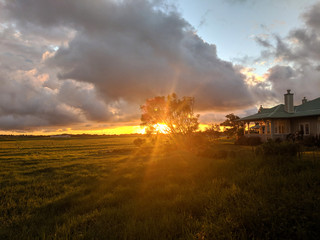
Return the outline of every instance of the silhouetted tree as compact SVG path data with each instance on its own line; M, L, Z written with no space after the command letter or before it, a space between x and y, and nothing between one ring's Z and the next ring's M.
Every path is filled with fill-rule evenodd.
M199 115L194 115L193 109L194 105L194 97L182 97L180 100L175 93L171 94L166 97L162 96L158 96L153 98L147 99L145 104L140 107L142 112L141 119L141 126L147 126L146 133L155 133L157 124L162 124L166 125L165 131L170 134L179 134L186 135L190 134L198 129L199 123L198 121Z
M229 137L234 136L238 131L239 126L240 128L240 122L236 121L240 118L232 113L225 116L227 118L224 122L220 123L220 127L221 126L227 127L225 131L225 132Z
M214 139L220 137L221 133L220 131L220 127L219 124L210 124L212 125L208 125L210 126L206 128L204 132L210 139L212 138Z

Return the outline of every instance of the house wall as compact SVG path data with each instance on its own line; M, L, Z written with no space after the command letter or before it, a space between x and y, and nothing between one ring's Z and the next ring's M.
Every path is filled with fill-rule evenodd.
M305 131L305 126L308 125L309 130L309 134L304 133L304 136L313 136L319 134L320 136L320 116L315 116L317 117L305 117L301 118L283 119L274 119L263 121L261 125L265 127L265 131L262 131L262 127L259 131L259 133L253 134L248 132L244 134L248 137L254 136L258 136L263 140L261 141L265 141L268 139L275 139L279 138L284 140L287 139L288 134L295 134L295 133L300 131L300 126L303 125ZM270 129L270 132L267 131L267 124L271 124L269 125Z
M308 135L312 136L313 135L320 134L320 117L316 116L317 117L308 117L293 119L291 120L292 128L292 133L294 133L301 130L300 129L301 125L304 126L304 135ZM306 125L309 125L309 133L310 134L306 133L305 127L306 129Z
M274 134L278 134L282 135L283 134L287 134L291 133L291 127L292 129L291 125L292 125L289 119L278 119L273 121L274 123L274 129L273 127Z

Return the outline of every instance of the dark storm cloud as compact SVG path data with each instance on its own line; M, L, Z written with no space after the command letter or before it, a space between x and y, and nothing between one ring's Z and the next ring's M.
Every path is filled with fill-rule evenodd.
M8 2L6 8L8 16L21 28L31 29L38 28L44 29L71 28L76 31L75 37L65 46L61 46L55 56L48 61L49 66L58 68L59 78L65 80L71 79L94 84L100 97L104 99L106 104L121 99L135 105L142 104L145 99L157 95L166 95L173 91L181 95L195 95L198 109L214 109L221 110L248 106L253 102L244 81L244 77L236 71L231 63L220 60L217 56L215 45L205 43L194 33L194 29L174 11L164 12L162 5L156 5L152 2L144 1L124 1L116 3L112 1L38 1L12 1Z
M293 67L287 66L281 66L277 65L269 69L269 74L268 81L271 82L273 90L276 95L280 96L285 93L286 89L290 89L294 92L295 96L295 104L301 104L302 97L306 97L310 100L319 97L320 82L319 79L319 72L312 66Z
M66 125L83 121L84 111L75 108L66 104L59 99L56 92L60 85L57 81L52 71L42 64L44 52L49 54L51 48L39 42L33 42L30 38L23 35L15 28L9 25L4 27L2 24L0 31L0 126L0 130L21 129L32 129L43 126Z
M94 87L86 86L82 87L70 80L64 82L60 88L59 93L57 96L59 100L66 104L73 107L77 109L81 109L84 114L88 120L101 121L111 120L112 115L107 109L106 104L102 101L97 99Z
M0 130L21 129L33 129L42 126L57 126L73 124L90 120L96 121L111 120L118 121L109 110L107 106L98 98L94 88L89 88L83 84L67 85L71 81L59 82L55 77L56 71L46 66L43 62L45 58L53 54L51 47L41 43L41 40L35 44L27 37L11 26L0 29L0 110ZM69 100L74 97L73 101ZM31 36L32 40L35 37ZM66 89L70 90L67 93Z
M306 12L303 16L307 25L315 30L319 31L320 29L320 3L313 5L310 9L310 10Z
M36 45L25 44L24 40L21 37L19 33L12 28L7 28L0 31L0 54L1 60L0 65L2 69L10 70L14 70L18 69L23 70L29 70L33 68L35 63L38 63L37 59L41 59L42 53L45 49Z
M32 129L41 126L65 126L76 123L80 123L92 120L96 122L103 121L118 121L123 119L116 118L112 112L117 110L116 106L108 106L96 96L96 90L87 84L75 83L69 80L62 83L58 89L51 89L45 86L48 76L39 73L35 69L28 71L18 71L7 74L4 72L0 72L0 128L1 130L18 129Z

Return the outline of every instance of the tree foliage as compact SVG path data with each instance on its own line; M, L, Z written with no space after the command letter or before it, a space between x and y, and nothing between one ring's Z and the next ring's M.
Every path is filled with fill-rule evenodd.
M212 124L210 125L206 128L204 132L208 137L213 139L218 138L221 136L220 127L220 125L218 124Z
M226 120L219 125L224 126L234 127L238 126L238 122L235 121L241 118L238 117L238 116L232 113L230 114L229 114L225 116L226 118Z
M225 116L226 120L224 122L220 123L220 127L221 126L227 127L225 131L226 133L229 137L234 136L237 132L238 128L240 127L240 123L236 120L241 119L238 116L232 113Z
M197 130L199 125L198 118L199 120L199 115L195 115L193 111L194 103L194 97L182 97L180 100L174 92L166 97L162 96L158 96L153 98L147 99L145 104L140 107L142 112L141 119L141 126L146 126L147 133L152 133L156 132L156 124L162 124L166 126L165 131L170 134L180 134L187 135Z

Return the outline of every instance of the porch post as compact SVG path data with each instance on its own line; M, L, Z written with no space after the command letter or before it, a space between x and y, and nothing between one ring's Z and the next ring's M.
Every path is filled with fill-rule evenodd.
M245 134L246 136L245 131L246 125L245 127L246 123L247 122L244 122L243 126L244 136Z
M271 122L270 131L271 135L271 139L275 138L274 137L274 120L272 119L269 121Z

